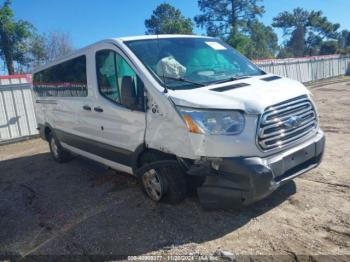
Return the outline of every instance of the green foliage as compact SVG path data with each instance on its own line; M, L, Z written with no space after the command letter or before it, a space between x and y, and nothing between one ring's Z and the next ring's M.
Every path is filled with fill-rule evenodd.
M234 47L241 53L244 55L247 55L247 46L251 46L252 44L252 42L250 38L249 37L242 34L234 34L236 35L232 35L226 39L226 42L230 45Z
M63 55L70 53L73 49L71 42L68 35L55 32L47 35L39 35L30 23L22 20L15 21L13 12L11 8L11 0L6 0L0 10L0 56L6 63L8 74L14 74L15 70L14 63L16 66L16 70L20 72L27 72L38 66Z
M264 8L261 4L262 0L198 0L198 4L202 14L196 16L195 21L198 26L206 29L208 35L216 37L220 37L243 54L253 59L258 58L267 58L274 57L278 49L278 39L272 28L263 24L256 19L264 13Z
M346 30L344 30L339 34L338 39L340 48L343 48L350 47L350 31Z
M339 53L345 55L349 55L350 53L350 46L348 47L342 48L338 50Z
M206 28L208 35L216 37L219 36L228 38L237 34L245 25L249 21L256 19L257 16L261 16L264 12L264 7L259 4L263 0L198 0L198 5L202 14L196 16L195 21L197 25L202 28Z
M46 62L48 58L47 51L45 46L45 42L46 40L44 36L37 34L35 34L31 37L29 45L30 46L29 50L28 55L30 61L28 66L31 68L34 68L45 63Z
M346 30L344 30L339 34L338 39L339 48L338 52L342 54L350 54L350 31Z
M318 55L323 41L321 37L317 35L312 32L309 32L306 42L306 49L305 54L311 56Z
M304 27L298 27L292 32L291 37L287 44L288 48L292 51L295 57L300 57L304 56L305 51L306 47L305 35L305 31Z
M277 17L273 18L273 22L272 26L274 27L281 28L283 29L284 35L289 35L298 28L302 27L306 27L308 24L309 16L309 12L301 8L296 8L291 12L285 11L279 14Z
M317 52L321 45L321 42L325 39L333 39L337 38L337 31L341 25L329 22L327 18L323 15L321 11L313 11L309 12L301 8L297 8L290 12L283 12L273 19L273 27L279 28L283 29L284 35L290 37L286 44L286 49L295 56L299 57L308 54L313 54Z
M290 49L286 48L281 48L280 52L278 53L277 58L281 59L286 58L290 58L294 56L294 55L291 51Z
M247 29L247 33L251 41L251 45L248 45L245 53L248 57L253 59L262 58L273 58L277 52L278 48L279 48L278 43L278 38L271 26L266 26L262 23L257 21L253 21L248 23Z
M28 50L27 40L32 36L33 32L33 26L28 22L21 20L15 21L13 12L11 8L11 0L6 0L3 5L0 9L0 56L6 63L8 74L15 74L14 65L14 61L20 64L25 64L28 62L25 55Z
M337 31L340 27L340 24L336 23L334 24L328 21L327 17L323 16L321 15L323 15L322 11L312 11L311 13L310 11L309 24L310 29L319 34L318 35L324 39L336 39L338 35Z
M145 25L147 29L146 34L193 34L193 23L190 18L186 18L182 15L180 10L166 3L162 3L153 12L150 19L145 20Z
M320 50L320 54L323 55L336 54L338 50L338 42L333 40L329 41L326 41L322 43Z
M226 42L232 46L233 46L240 52L251 59L264 58L274 58L278 48L278 38L271 27L263 25L263 24L257 21L252 21L247 24L247 27L244 32L233 35L226 39Z

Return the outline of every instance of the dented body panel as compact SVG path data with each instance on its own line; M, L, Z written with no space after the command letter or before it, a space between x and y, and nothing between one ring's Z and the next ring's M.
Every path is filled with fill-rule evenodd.
M303 85L296 81L284 78L282 78L272 84L261 80L261 76L218 85L214 85L192 90L176 91L171 91L167 94L162 94L170 99L167 114L154 114L151 109L147 114L147 119L148 127L146 137L146 143L149 147L161 150L166 148L168 152L183 157L194 159L198 159L201 157L222 157L245 156L265 156L270 154L265 153L258 149L255 142L256 132L259 117L268 106L302 95L310 95L310 93ZM244 112L246 121L244 132L235 136L215 136L189 133L186 126L177 113L171 102L179 106L210 109L219 109L240 110ZM216 92L210 90L235 83L240 82L248 83L250 85L243 88L238 88L222 93ZM181 144L173 141L184 141Z

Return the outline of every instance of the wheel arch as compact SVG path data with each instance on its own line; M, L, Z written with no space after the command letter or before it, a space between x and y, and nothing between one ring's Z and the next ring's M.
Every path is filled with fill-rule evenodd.
M156 149L148 148L143 144L142 143L135 151L133 155L132 166L133 173L136 173L136 170L140 168L145 160L146 159L154 161L159 160L175 160L177 159L176 155L168 153L166 153Z
M38 128L40 135L40 136L43 140L48 141L49 137L49 134L54 132L53 131L54 129L52 127L49 123L46 123L42 124L38 124Z

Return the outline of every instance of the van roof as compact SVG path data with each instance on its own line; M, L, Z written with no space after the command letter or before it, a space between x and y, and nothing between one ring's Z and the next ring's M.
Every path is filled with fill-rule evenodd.
M212 38L207 36L192 35L174 34L162 34L160 35L147 35L133 36L116 38L116 40L125 41L144 40L151 39L155 39L174 38Z
M78 49L71 53L67 55L58 58L43 65L38 67L33 70L33 74L37 72L50 67L58 63L60 63L70 59L78 56L83 53L86 49L88 49L93 46L104 43L133 41L140 40L154 39L175 38L211 38L213 37L194 35L193 35L171 34L164 34L160 35L149 35L131 36L125 37L111 38L96 42L85 47Z

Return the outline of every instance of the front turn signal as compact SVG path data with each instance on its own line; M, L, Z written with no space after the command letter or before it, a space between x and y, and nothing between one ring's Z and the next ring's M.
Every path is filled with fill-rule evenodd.
M199 134L203 134L203 132L201 128L195 123L191 117L192 116L190 116L186 114L185 115L184 113L183 118L190 132Z

